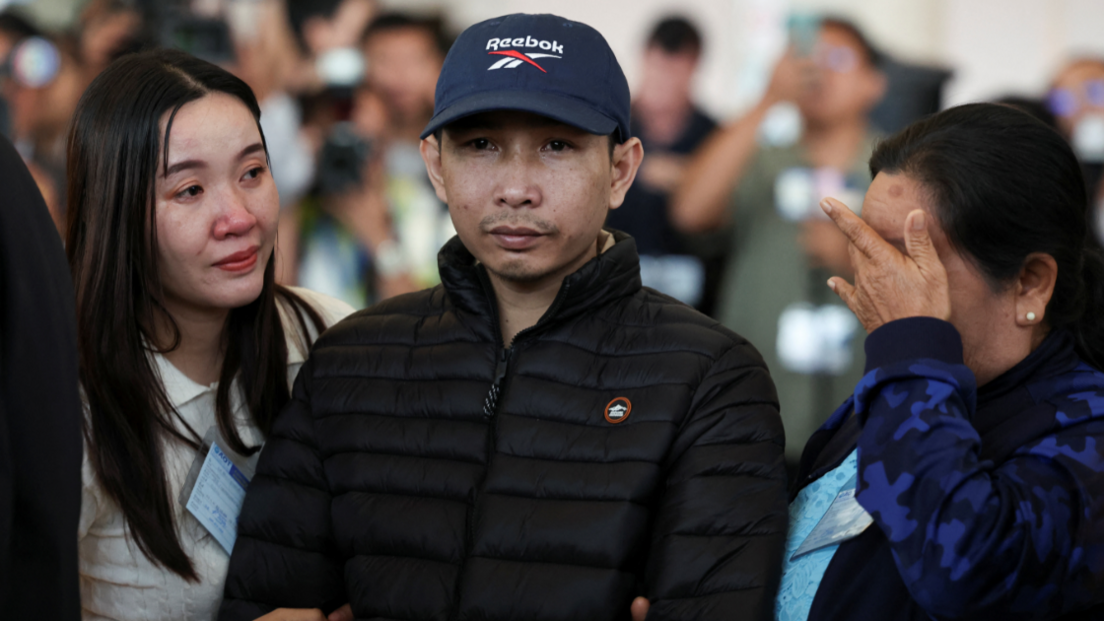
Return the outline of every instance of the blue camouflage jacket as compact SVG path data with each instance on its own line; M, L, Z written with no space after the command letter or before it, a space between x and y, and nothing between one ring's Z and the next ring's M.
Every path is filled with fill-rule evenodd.
M887 323L866 340L867 372L854 394L810 440L804 453L796 491L836 466L858 445L857 499L875 521L863 534L840 545L815 596L809 620L998 619L1104 619L1104 374L1077 358L1070 333L1056 330L1026 359L979 390L963 360L960 336L951 324L924 317Z

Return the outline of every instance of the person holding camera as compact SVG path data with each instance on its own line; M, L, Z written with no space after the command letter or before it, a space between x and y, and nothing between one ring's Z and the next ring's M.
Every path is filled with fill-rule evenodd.
M446 209L434 194L418 152L418 133L433 112L433 89L446 46L437 21L388 12L373 19L362 34L360 52L366 66L365 81L336 95L338 110L349 109L348 118L325 124L326 137L319 153L319 194L305 203L297 223L298 262L297 281L304 286L334 295L359 308L384 299L438 284L436 253L454 232Z
M732 235L717 315L723 324L747 337L760 348L776 383L787 439L787 462L795 469L802 445L835 405L848 395L862 371L862 337L860 327L845 307L832 301L821 285L831 272L848 273L847 242L815 206L821 196L861 195L871 179L866 165L875 137L867 116L884 94L886 81L877 68L877 53L854 25L837 19L827 19L793 29L793 47L777 64L764 98L746 115L715 132L692 159L670 205L673 224L685 232L704 232L730 223ZM786 146L761 146L757 138L769 111L782 102L796 103L804 125L799 142Z

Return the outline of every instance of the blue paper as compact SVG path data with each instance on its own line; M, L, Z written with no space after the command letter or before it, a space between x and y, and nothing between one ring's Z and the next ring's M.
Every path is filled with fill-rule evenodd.
M216 443L212 443L190 496L186 505L187 510L212 534L229 555L236 539L237 522L248 485L249 480Z
M872 518L855 499L857 478L857 473L842 488L823 517L791 557L796 558L816 550L854 538L867 529L873 522Z

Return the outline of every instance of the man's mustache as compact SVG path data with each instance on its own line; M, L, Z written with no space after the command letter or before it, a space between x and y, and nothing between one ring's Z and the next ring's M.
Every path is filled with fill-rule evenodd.
M559 233L559 228L553 223L528 214L508 213L500 213L487 216L480 221L480 229L486 233L499 226L522 227L532 229L541 234L548 235Z

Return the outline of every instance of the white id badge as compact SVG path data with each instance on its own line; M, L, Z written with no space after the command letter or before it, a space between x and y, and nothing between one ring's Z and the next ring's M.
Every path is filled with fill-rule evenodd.
M244 458L225 448L216 427L211 427L205 436L203 446L207 448L206 457L198 456L179 499L186 508L229 554L232 550L236 538L237 522L249 483L254 473L258 453L249 458Z
M857 473L843 487L825 514L791 557L792 560L809 553L856 537L867 529L873 522L872 518L856 500Z

